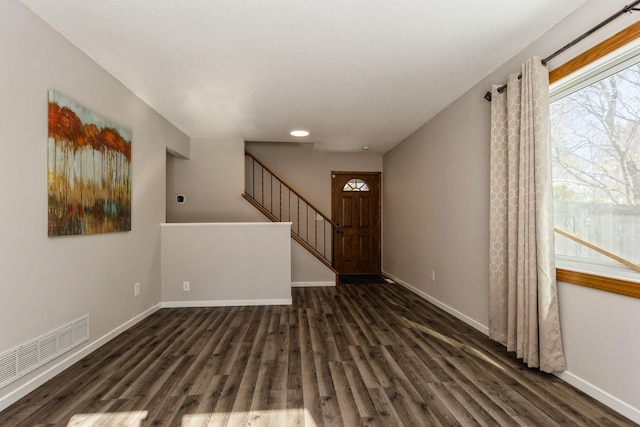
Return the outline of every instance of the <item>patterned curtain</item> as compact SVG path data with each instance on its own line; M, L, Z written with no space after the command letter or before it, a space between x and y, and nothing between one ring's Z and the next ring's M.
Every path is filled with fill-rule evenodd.
M491 121L490 222L490 278L489 327L490 337L506 346L508 351L513 351L530 367L534 367L546 372L558 372L566 369L560 328L555 275L555 265L549 125L548 70L536 56L523 64L521 72L509 76L506 89L500 93L494 84L492 92Z

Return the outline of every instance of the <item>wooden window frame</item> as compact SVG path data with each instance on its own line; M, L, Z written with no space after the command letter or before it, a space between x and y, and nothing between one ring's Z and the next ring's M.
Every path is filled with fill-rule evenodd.
M556 268L556 280L564 282L583 286L636 298L640 298L640 284L633 282L593 274L589 273L577 272L569 270Z
M583 67L597 60L635 40L640 38L640 21L638 21L569 61L553 70L549 74L549 84L553 83L577 71ZM640 283L602 276L590 273L578 272L560 268L556 268L556 280L560 281L597 289L637 298L640 298Z

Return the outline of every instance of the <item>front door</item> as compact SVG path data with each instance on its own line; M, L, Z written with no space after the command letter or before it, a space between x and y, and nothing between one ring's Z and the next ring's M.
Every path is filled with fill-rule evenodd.
M381 174L377 172L332 172L332 220L337 226L334 231L333 264L339 274L381 274L381 221L380 182Z

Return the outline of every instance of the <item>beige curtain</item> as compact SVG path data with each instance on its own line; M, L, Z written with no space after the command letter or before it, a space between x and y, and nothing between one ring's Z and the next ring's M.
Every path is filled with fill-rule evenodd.
M509 76L506 89L499 94L497 85L492 89L491 120L490 224L490 290L489 327L490 337L506 346L508 351L513 351L530 367L535 367L546 372L557 372L566 369L560 329L555 272L551 170L551 157L549 131L548 71L537 56L528 60L522 67L522 71Z

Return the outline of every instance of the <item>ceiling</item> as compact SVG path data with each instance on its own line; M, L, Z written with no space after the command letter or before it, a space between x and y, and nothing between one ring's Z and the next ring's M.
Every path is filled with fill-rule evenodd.
M528 1L498 0L272 0L20 0L33 11L191 138L236 137L256 141L293 141L289 131L303 128L312 133L301 140L315 143L314 150L359 151L362 145L370 145L373 152L386 152L581 5L587 0L546 0Z

